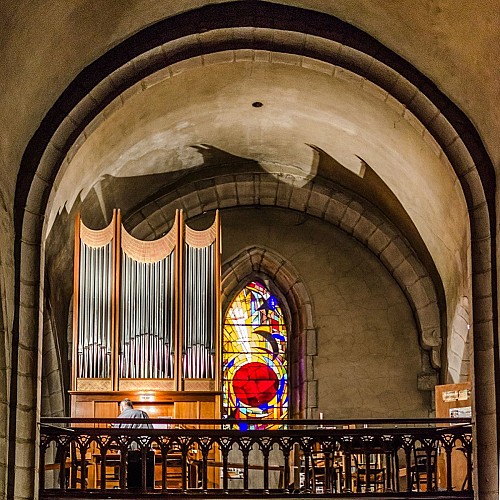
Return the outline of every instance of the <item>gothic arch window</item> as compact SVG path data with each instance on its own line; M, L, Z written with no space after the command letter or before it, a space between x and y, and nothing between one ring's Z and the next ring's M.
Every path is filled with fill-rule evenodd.
M229 307L224 320L222 381L223 385L223 412L227 417L242 420L257 420L284 419L288 417L289 398L288 383L288 364L287 357L288 337L283 312L276 297L260 282L252 281L239 292ZM269 428L273 426L262 424L250 424L242 423L239 428L246 428L247 424L254 428Z

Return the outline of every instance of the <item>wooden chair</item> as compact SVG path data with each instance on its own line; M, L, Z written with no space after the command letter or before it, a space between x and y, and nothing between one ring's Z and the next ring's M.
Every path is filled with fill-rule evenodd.
M363 492L372 491L376 492L385 491L386 483L386 470L382 463L381 456L378 454L373 454L374 460L370 460L369 468L365 462L365 455L355 454L351 456L353 457L355 465L352 477L354 484L353 490L356 492Z
M337 463L339 457L335 457L334 453L326 453L322 451L313 451L311 455L312 483L313 492L318 493L337 493L341 491L342 487L342 465Z
M419 448L415 447L413 450L413 463L410 469L410 477L412 490L417 492L424 491L434 491L438 489L437 482L437 470L436 465L437 449L427 450L423 448Z

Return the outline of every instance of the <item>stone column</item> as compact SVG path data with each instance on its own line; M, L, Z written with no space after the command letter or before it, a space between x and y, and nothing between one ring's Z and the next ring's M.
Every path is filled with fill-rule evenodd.
M476 475L474 483L476 498L483 500L498 500L498 470L499 464L498 453L496 385L495 379L497 375L499 353L495 351L494 335L498 334L495 330L493 308L498 307L493 302L492 286L491 244L486 203L474 209L471 215L471 224L473 315L473 389L475 409L474 414L475 423L474 446L474 456Z
M38 457L37 423L39 416L40 403L42 346L43 308L40 298L44 293L40 285L43 268L40 242L42 233L43 215L38 214L36 209L30 210L30 206L38 207L44 204L34 199L45 191L48 185L35 176L27 202L23 220L21 241L16 244L17 251L18 280L18 323L18 340L12 347L17 349L17 354L12 357L17 360L16 366L12 366L12 378L17 390L12 396L11 406L15 404L15 412L11 411L11 417L16 419L10 426L10 443L15 446L15 450L11 450L9 468L9 494L15 499L32 499L38 497L38 486L36 470Z

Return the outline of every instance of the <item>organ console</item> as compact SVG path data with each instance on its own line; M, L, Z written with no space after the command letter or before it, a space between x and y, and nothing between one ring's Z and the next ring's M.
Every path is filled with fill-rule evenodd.
M198 232L185 224L182 211L177 210L173 227L164 236L152 242L135 239L122 225L119 210L114 210L111 223L104 229L96 230L88 228L77 215L75 227L73 329L73 360L71 402L71 415L77 417L115 417L118 411L117 402L127 396L140 408L142 401L147 401L148 412L154 416L171 416L181 418L216 418L220 417L221 267L221 241L219 213L209 228Z

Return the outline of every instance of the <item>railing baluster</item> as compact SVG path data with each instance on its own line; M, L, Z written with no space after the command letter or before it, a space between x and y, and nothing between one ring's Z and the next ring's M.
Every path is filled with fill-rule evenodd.
M263 467L263 483L264 493L268 493L269 491L269 451L266 449L263 453L264 462Z
M427 478L426 485L427 491L431 491L435 488L433 488L434 476L435 472L434 470L432 458L432 449L428 448L427 447L426 454L426 472Z
M228 492L228 480L229 476L228 465L228 451L224 450L222 451L223 465L222 475L223 479L223 492L226 493Z
M467 450L466 454L467 458L467 474L466 479L467 487L467 491L471 491L473 490L472 485L472 473L473 475L472 466L472 444Z
M331 456L330 452L325 451L323 447L321 447L324 466L324 470L323 491L325 493L332 493L332 483L331 479L332 469L330 464L331 460Z
M393 458L392 452L388 451L385 454L386 469L385 482L385 491L390 492L394 491L395 486L394 483L394 476L392 468L393 463L392 460L392 456Z
M452 476L452 448L450 447L446 447L445 451L446 455L446 471L447 491L452 491L453 489Z
M249 450L245 448L244 447L243 454L243 487L244 493L248 493L249 491L249 467L248 469L249 461Z
M400 491L400 487L399 468L399 459L398 450L396 446L393 451L394 455L394 480L395 478L394 485L395 491L398 492Z
M188 450L187 446L183 446L182 449L182 468L181 472L182 480L182 491L184 494L187 490L187 456Z
M87 463L86 459L87 447L85 446L83 447L82 447L80 451L81 455L80 459L81 466L80 464L81 474L81 489L84 490L86 489L87 473Z
M344 464L345 486L345 493L351 493L352 491L352 481L351 460L351 453L349 452L345 452L344 460Z
M46 476L45 468L46 452L47 448L45 444L41 443L40 450L39 472L39 488L40 492L45 490L45 474Z
M202 488L205 493L208 491L208 449L203 448L202 451Z
M147 450L145 446L141 446L141 491L146 493L147 489Z
M106 473L107 461L107 457L106 450L101 450L101 457L100 455L101 463L101 467L100 476L101 474L100 488L101 490L105 490L107 485Z
M74 489L77 487L77 476L76 472L77 462L76 448L75 443L71 443L70 448L70 463L71 467L70 480L70 487Z
M164 448L162 448L161 455L161 467L162 471L161 476L161 486L162 492L165 492L167 488L167 480L166 482L167 476L167 450Z
M407 446L405 449L406 467L406 491L409 492L412 490L412 483L413 479L411 467L411 448ZM418 477L417 480L418 482Z
M310 463L310 454L309 452L306 448L304 451L304 490L307 494L311 492L311 481L310 474L311 476Z
M126 480L127 458L127 453L126 449L123 447L121 448L120 459L120 465L119 482L119 486L121 490L125 490L126 488Z
M290 454L288 450L283 452L284 458L284 470L283 477L284 475L283 482L283 489L285 493L290 492L292 488L290 480L290 472L289 468Z
M67 472L66 468L67 450L67 446L62 444L61 448L60 463L59 462L60 468L60 473L59 478L60 488L64 491L68 490L67 489Z

